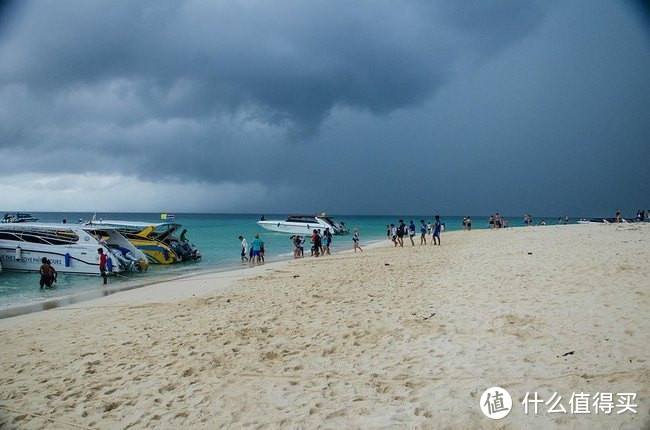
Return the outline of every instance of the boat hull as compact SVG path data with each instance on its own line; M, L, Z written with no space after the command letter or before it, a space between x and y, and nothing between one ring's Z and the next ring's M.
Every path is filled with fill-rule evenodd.
M100 273L97 258L97 247L61 246L54 250L50 247L33 244L23 247L26 244L21 244L20 257L19 259L16 251L17 245L0 242L0 261L4 270L26 271L39 272L42 257L50 260L53 267L60 273L84 274L89 275L99 275ZM113 265L113 272L117 273L121 271L119 264L115 261ZM66 254L69 255L68 265L66 265Z
M166 265L173 264L179 261L175 253L167 246L157 241L139 238L127 237L129 241L137 248L144 253L151 264L157 264Z

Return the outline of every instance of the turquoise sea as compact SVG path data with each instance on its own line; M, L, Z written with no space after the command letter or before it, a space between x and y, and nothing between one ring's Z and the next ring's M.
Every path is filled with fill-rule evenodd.
M238 236L243 235L250 243L256 233L260 233L265 243L267 261L292 258L292 246L288 235L270 232L259 227L256 223L262 214L176 214L175 222L182 224L188 231L188 237L200 250L203 256L200 262L179 264L171 266L151 266L148 273L132 273L119 277L112 277L110 281L113 285L136 280L146 281L147 277L158 276L172 276L199 269L223 269L245 267L240 262L240 247ZM3 271L0 275L0 309L43 301L68 295L94 290L101 288L99 277L60 274L55 288L50 290L39 290L39 274ZM386 225L403 219L408 223L412 218L418 226L420 219L431 220L433 216L410 215L376 216L334 215L337 220L344 221L351 231L356 227L360 232L362 244L386 239ZM92 219L92 213L30 212L42 222L61 222L64 218L70 223ZM160 222L160 213L97 213L96 218L135 221ZM441 216L447 232L462 229L462 217L454 216ZM333 250L351 249L351 235L334 237ZM473 228L487 228L487 216L472 216ZM522 225L522 218L507 218L511 227ZM284 219L287 215L279 214L265 214L266 219ZM546 218L547 224L556 224L557 217Z

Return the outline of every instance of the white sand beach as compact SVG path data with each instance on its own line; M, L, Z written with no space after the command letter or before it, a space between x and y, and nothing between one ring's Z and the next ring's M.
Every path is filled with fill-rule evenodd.
M441 247L374 247L361 254L348 253L273 264L248 270L210 274L150 286L67 307L0 320L0 429L82 428L425 428L535 428L634 429L650 427L650 224L552 226L444 233ZM636 392L639 413L571 414L569 400L573 393ZM497 385L507 389L514 399L511 413L503 420L490 420L479 409L479 398L485 389ZM525 413L521 402L526 392L536 392L545 400L557 391L567 414Z

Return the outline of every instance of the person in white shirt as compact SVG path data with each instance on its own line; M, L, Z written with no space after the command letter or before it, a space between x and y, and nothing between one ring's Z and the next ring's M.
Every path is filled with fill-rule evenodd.
M241 235L238 237L241 242L241 261L243 262L247 262L248 260L248 245L246 239L242 236Z

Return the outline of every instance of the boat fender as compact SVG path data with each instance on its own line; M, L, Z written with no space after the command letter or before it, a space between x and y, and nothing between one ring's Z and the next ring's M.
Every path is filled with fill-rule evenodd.
M67 252L64 256L64 263L65 267L70 267L71 263L71 255L68 253Z
M113 265L112 258L109 257L107 260L107 266L108 272L113 272Z
M15 256L16 260L20 261L22 258L22 250L20 246L17 246L15 252Z

